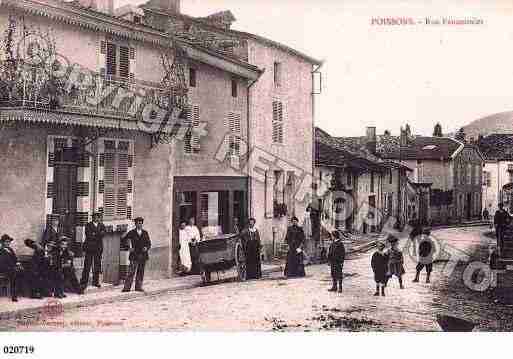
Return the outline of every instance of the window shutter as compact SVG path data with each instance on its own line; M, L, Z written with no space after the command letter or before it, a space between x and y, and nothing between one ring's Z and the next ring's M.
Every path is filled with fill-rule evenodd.
M106 151L104 157L105 158L104 167L104 186L105 184L104 193L104 214L105 220L110 220L114 219L116 210L115 177L115 170L116 166L115 162L115 153Z
M125 46L120 46L119 51L119 76L123 78L129 78L130 72L130 66L129 62L130 60L129 52L129 48Z
M273 101L273 142L276 143L283 143L283 106L282 102L278 101Z
M116 206L117 208L116 213L117 217L126 218L127 214L127 204L128 182L128 153L118 153L117 158L118 156L117 171L118 169L117 184L117 201Z
M116 76L117 72L117 47L116 45L111 43L107 43L106 65L106 74L112 76Z
M106 41L103 41L102 39L100 46L100 53L102 54L106 54L107 52L107 45Z
M130 60L135 60L135 48L131 47L129 49L129 56Z
M184 137L184 151L187 155L188 154L192 153L192 146L191 142L192 138L192 110L190 105L188 105L185 109L185 117L182 121L182 126L186 128L188 130L187 131Z
M193 106L192 117L192 129L199 129L200 123L200 111L199 106ZM200 151L200 137L196 132L195 134L193 130L192 137L192 149L194 153L199 153Z
M241 115L234 113L228 113L228 126L230 133L229 139L229 143L230 155L235 156L240 156L241 138Z

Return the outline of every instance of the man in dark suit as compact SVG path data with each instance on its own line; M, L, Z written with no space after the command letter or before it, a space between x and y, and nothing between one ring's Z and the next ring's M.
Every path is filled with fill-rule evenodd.
M101 223L101 213L94 213L92 217L92 222L88 223L85 228L85 240L83 246L84 254L85 252L84 266L81 279L81 284L82 290L86 290L89 280L89 276L92 266L93 274L93 285L97 287L101 287L99 280L101 269L101 264L103 248L103 238L106 232L106 229L103 223Z
M13 302L17 302L17 281L20 276L22 269L21 265L14 251L10 246L10 244L13 240L12 238L5 234L0 238L0 273L8 276L10 283L11 298Z
M500 255L503 248L503 234L505 227L511 223L511 217L508 212L504 208L504 203L499 203L498 207L499 207L494 216L494 223L496 231L497 243Z
M135 273L136 274L135 287L135 291L144 292L142 287L144 278L144 272L146 263L149 258L148 253L151 247L151 241L148 232L143 229L144 218L139 217L134 220L136 228L127 233L124 239L127 243L130 252L129 256L130 264L124 286L123 292L130 292Z

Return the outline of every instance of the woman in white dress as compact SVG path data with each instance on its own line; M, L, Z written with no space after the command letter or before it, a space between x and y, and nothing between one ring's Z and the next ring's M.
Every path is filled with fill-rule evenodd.
M184 274L190 272L192 268L192 262L190 249L189 244L191 243L191 239L189 233L186 229L186 222L183 222L180 224L179 235L180 248L179 253L181 266L181 270Z
M199 274L199 269L197 265L198 261L199 254L195 245L200 242L202 238L201 239L201 234L199 228L195 224L195 218L191 217L187 226L185 230L187 232L189 241L192 245L191 252L191 263L192 261L191 267L192 267L190 272L195 274Z

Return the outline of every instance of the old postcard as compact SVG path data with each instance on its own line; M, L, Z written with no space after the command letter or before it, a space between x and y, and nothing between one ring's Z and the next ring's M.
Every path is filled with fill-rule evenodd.
M501 0L485 2L313 0L240 1L230 0L0 0L0 332L291 332L333 334L343 332L507 332L513 330L513 145L513 5ZM38 352L37 346L6 339L2 354L24 357Z

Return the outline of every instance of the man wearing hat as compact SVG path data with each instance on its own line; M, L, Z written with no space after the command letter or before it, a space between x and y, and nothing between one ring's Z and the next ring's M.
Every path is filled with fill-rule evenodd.
M144 220L142 217L138 217L133 220L136 228L128 232L124 238L129 248L129 256L130 264L124 286L123 292L129 292L131 289L134 276L136 273L135 286L136 291L144 292L142 287L144 278L144 272L146 263L149 258L148 252L151 247L151 241L148 233L143 227Z
M101 223L101 213L94 213L92 217L92 221L85 226L85 240L83 246L84 254L85 252L84 266L81 279L81 284L82 290L86 290L89 280L89 276L92 266L93 274L93 285L97 287L101 287L99 279L101 268L101 264L103 249L103 238L106 232L106 229L103 223Z
M8 276L10 283L11 298L13 302L17 302L17 280L22 270L21 264L18 260L14 250L10 247L10 243L14 240L6 234L4 234L0 239L0 273Z

